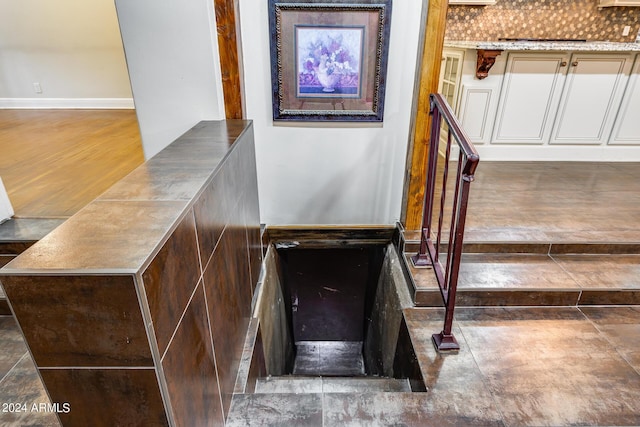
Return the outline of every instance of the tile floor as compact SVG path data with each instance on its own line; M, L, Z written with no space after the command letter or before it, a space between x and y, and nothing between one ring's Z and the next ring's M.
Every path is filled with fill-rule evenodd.
M640 422L640 307L537 308L464 308L457 311L457 322L454 332L462 347L458 355L438 355L433 349L428 330L437 330L439 322L434 320L440 310L412 309L407 311L408 322L421 364L428 374L425 380L432 394L450 394L458 416L476 416L476 404L483 408L495 408L500 419L507 426L625 425L638 426Z
M407 321L430 392L424 393L335 393L281 394L271 399L272 415L257 419L246 416L261 403L258 394L234 401L234 417L228 424L235 426L276 425L274 419L291 421L284 425L335 426L481 426L485 425L508 426L640 426L640 304L623 306L521 307L470 307L457 309L454 332L463 349L457 354L436 354L431 343L431 334L440 330L442 319L441 309L417 308L406 310ZM514 242L544 244L563 242L640 244L640 164L524 163L493 164L481 163L473 188L466 239L477 243ZM613 287L618 290L640 290L640 251L602 256L597 247L593 254L550 254L546 248L526 260L515 254L467 254L463 270L469 274L463 281L475 281L480 289L509 289L514 282L531 283L548 290L574 289L579 293L602 291ZM0 315L0 403L47 403L47 397L13 318ZM35 412L7 413L0 410L0 426L58 426L55 414Z
M640 228L636 226L640 221L640 163L556 162L481 162L475 174L475 180L471 186L465 237L466 241L479 242L640 242Z

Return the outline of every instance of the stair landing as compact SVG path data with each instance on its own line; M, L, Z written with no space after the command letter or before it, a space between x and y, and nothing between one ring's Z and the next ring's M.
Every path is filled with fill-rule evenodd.
M571 306L594 305L627 305L640 304L640 253L621 254L568 253L463 253L458 282L457 306ZM407 252L405 256L406 264L411 277L414 301L417 306L432 307L443 306L433 270L429 268L417 268L412 265L410 258L413 252Z
M458 306L563 306L640 304L640 179L640 163L568 162L480 162L471 188L465 232L465 240L456 301ZM420 306L441 306L442 302L432 269L415 269L409 262L407 268L414 282L414 302ZM418 251L419 232L404 231L404 251L406 260Z

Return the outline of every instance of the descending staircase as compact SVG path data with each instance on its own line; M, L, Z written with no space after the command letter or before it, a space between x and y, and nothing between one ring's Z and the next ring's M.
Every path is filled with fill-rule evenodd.
M413 393L410 380L366 375L362 353L362 342L318 341L296 342L296 354L292 375L257 377L254 388L234 395L226 426L295 426L354 425L376 425L371 420L380 418L386 411L397 411L407 405L412 406L416 404L415 396L426 393Z
M425 393L412 393L409 380L380 377L343 377L303 376L291 375L276 377L264 377L257 380L254 393L235 394L226 425L232 427L261 425L269 426L338 426L347 424L354 425L379 425L371 420L384 418L384 413L398 412L402 408L414 406L417 401L415 397Z

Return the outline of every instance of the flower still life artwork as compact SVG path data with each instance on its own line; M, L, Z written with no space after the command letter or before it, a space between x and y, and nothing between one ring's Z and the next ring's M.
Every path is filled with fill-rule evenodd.
M329 0L321 2L314 0L269 0L269 13L272 107L274 121L304 121L383 122L392 0Z
M298 95L310 97L360 97L360 84L361 80L360 76L364 27L344 28L296 26L296 35L298 76Z

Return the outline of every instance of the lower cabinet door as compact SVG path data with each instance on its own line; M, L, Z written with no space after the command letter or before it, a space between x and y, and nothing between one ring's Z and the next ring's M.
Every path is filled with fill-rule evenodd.
M569 54L563 53L545 53L541 54L523 53L511 53L508 57L491 144L533 144L542 145L548 141L567 70Z
M571 56L569 72L567 76L551 137L549 144L566 144L597 145L606 144L609 138L631 70L633 58L631 54L575 54Z

